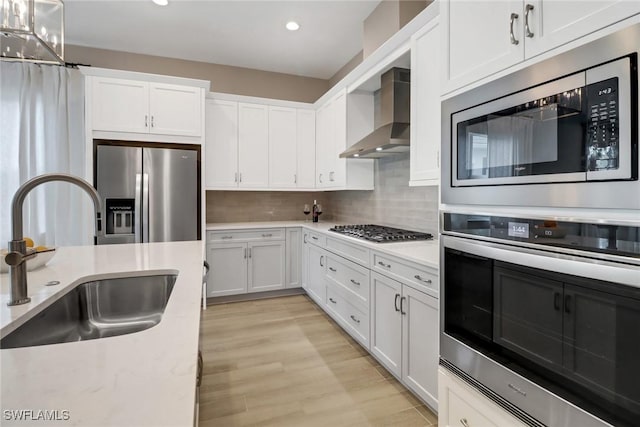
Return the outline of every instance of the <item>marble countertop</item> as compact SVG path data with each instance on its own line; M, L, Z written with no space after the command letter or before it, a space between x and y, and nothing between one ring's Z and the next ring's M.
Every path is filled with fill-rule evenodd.
M28 273L30 304L12 307L6 307L9 296L9 274L0 274L0 336L5 336L77 285L90 280L122 276L177 273L178 277L160 323L152 328L131 334L99 339L42 346L0 350L1 422L3 426L17 425L104 426L160 426L193 425L194 417L195 393L204 249L203 242L181 242L71 247L59 248L55 257L43 268ZM68 420L45 422L35 418L40 410L57 411L61 419L67 410ZM19 421L7 419L7 410L32 410L31 420ZM43 284L52 280L60 280L60 285L47 287Z
M426 266L436 269L439 269L439 242L436 236L435 240L425 241L390 243L376 243L328 231L337 223L331 222L322 222L314 223L310 221L273 221L271 222L252 222L230 223L210 223L205 226L208 231L216 231L243 230L260 228L299 227L303 227L318 232L324 233L334 238L339 238L354 244L364 246L370 249L394 256Z

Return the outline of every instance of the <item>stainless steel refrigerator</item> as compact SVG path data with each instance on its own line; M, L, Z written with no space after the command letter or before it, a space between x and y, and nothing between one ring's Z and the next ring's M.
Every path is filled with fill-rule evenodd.
M105 236L97 239L97 244L156 242L199 240L201 227L200 190L200 147L195 145L142 143L138 144L96 140L94 144L94 184L102 198L106 218Z

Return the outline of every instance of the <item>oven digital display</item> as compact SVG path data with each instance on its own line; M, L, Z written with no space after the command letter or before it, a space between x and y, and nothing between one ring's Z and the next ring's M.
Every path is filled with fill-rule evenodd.
M525 238L529 238L529 223L512 222L508 222L508 236L513 237Z

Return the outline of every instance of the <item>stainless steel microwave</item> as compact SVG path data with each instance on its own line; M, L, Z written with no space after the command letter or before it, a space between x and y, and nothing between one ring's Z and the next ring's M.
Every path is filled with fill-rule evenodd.
M640 209L640 185L638 179L638 54L640 50L640 23L611 35L539 63L446 100L442 104L443 136L442 201L447 204L497 205L596 208Z

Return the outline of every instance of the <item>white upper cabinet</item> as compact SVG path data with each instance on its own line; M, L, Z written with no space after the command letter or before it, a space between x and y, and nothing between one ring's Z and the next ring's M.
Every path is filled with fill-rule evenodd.
M240 187L254 188L267 188L269 179L268 160L269 156L268 111L268 106L264 105L247 103L239 103L238 108L238 130L239 176L238 178Z
M206 139L205 160L206 166L205 171L205 187L210 188L235 188L238 184L238 102L231 101L208 99L206 103L206 124L205 131Z
M443 68L447 89L455 89L506 68L524 59L522 0L506 0L484 1L455 0L441 2L442 21L445 29L443 46L445 51Z
M411 38L411 60L412 68L411 91L411 117L413 118L411 127L410 164L410 185L438 185L440 178L439 160L440 154L441 122L440 97L441 88L440 83L441 42L439 21L437 17Z
M315 181L316 159L315 153L316 141L316 114L314 110L309 110L297 109L297 165L296 180L298 188L315 188Z
M91 78L91 131L121 132L198 137L202 132L202 112L203 92L202 88L169 84L95 76Z
M578 39L627 18L640 13L640 2L633 0L591 0L587 1L567 0L521 0L489 1L449 0L441 3L444 46L443 65L444 93L452 91L567 43Z
M316 115L316 145L315 149L316 163L316 188L323 188L327 187L328 183L329 155L331 151L331 138L333 126L332 121L333 121L331 108L331 104L328 103L318 109Z
M530 0L525 2L525 25L528 21L529 32L525 27L525 54L527 58L534 56L571 41L631 16L640 13L640 1L634 0L596 0L584 1Z
M201 107L202 93L200 88L182 86L170 84L150 83L149 88L149 110L151 119L150 126L150 132L171 135L200 136L201 132Z
M297 188L297 113L295 108L269 106L269 113L268 129L269 137L269 186L272 188Z
M91 96L92 130L143 133L149 133L149 118L148 114L149 98L149 87L148 82L110 78L93 77L91 86L92 90Z

